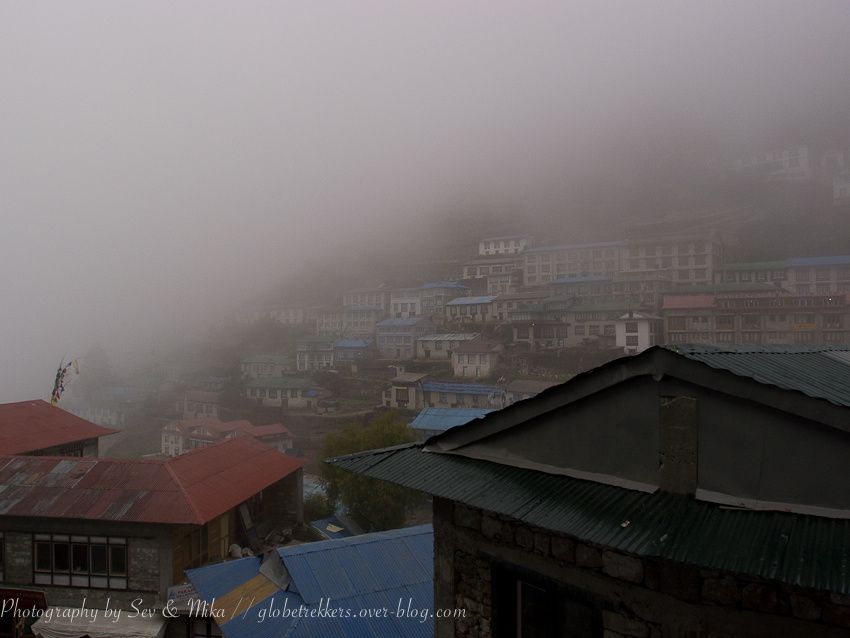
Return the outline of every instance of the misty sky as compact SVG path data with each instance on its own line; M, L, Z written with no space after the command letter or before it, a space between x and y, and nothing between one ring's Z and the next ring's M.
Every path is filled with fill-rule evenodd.
M19 2L0 0L0 402L48 396L58 358L81 354L97 339L117 356L190 334L201 322L224 316L238 302L290 277L304 277L320 254L347 261L402 233L412 233L455 197L505 198L532 215L565 183L610 170L613 161L640 149L659 152L689 136L732 145L819 117L830 117L847 106L850 59L850 2L759 2L425 2Z

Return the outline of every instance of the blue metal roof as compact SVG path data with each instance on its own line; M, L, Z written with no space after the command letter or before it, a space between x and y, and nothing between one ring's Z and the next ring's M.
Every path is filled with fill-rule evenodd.
M423 390L432 392L470 394L478 394L482 395L499 394L503 392L501 388L494 386L479 384L451 383L431 382L422 384Z
M220 623L225 638L309 638L316 637L369 638L381 636L411 636L424 638L433 636L434 624L430 615L433 610L433 530L429 524L415 527L278 548L278 553L292 580L286 591L280 590L260 601L254 601L250 593L245 598L255 603L247 609L243 608ZM240 599L239 591L259 575L262 558L250 557L195 569L185 572L201 598L209 602L214 598ZM324 605L331 609L340 608L350 611L351 617L281 617L284 604L290 611L302 605L308 609L317 610ZM427 619L395 617L400 602L406 610L409 598L414 609L427 610ZM391 613L382 618L357 618L359 610L387 608ZM278 616L268 612L277 609Z
M799 257L789 258L785 260L786 265L790 267L821 266L850 264L850 256L846 255L838 256L804 257Z
M377 323L377 327L400 326L413 326L423 321L423 317L411 317L409 318L393 318L385 319Z
M335 348L348 348L352 349L363 348L367 348L371 343L371 339L344 339L335 342L334 345Z
M463 305L484 304L489 303L495 300L496 296L476 296L472 297L458 297L446 303L447 306L452 305Z
M419 413L411 423L410 428L418 430L444 431L456 426L462 425L474 419L479 418L484 416L493 410L477 408L450 408L426 407Z
M310 526L317 530L324 536L331 539L345 538L353 535L337 517L334 516L326 518L319 519L309 522ZM340 531L333 531L327 528L331 526L342 528Z
M558 278L552 281L553 284L589 283L596 282L610 282L612 278L605 276L577 276L573 277L566 277Z

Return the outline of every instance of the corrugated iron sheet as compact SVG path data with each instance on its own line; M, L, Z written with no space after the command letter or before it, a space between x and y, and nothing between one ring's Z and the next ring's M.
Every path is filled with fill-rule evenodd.
M374 638L406 636L430 638L434 630L433 618L425 620L397 618L393 615L383 618L279 617L268 619L269 609L281 610L285 603L289 610L303 605L310 609L318 609L320 599L331 608L342 607L356 614L361 610L386 608L395 613L401 600L405 609L410 598L415 609L433 611L433 532L430 525L279 548L278 552L292 580L288 591L280 591L259 602L246 595L243 611L219 626L226 638ZM195 569L185 572L201 597L209 602L214 598L239 599L241 592L259 572L262 561L258 556ZM262 614L267 618L261 622Z
M451 455L422 452L420 444L341 457L327 461L334 466L524 521L531 525L567 534L583 541L638 555L672 560L706 568L727 570L775 581L850 595L850 521L778 512L736 510L678 495L660 493L648 494L602 484Z
M456 426L462 425L474 419L482 417L494 410L475 408L447 408L427 407L422 410L410 424L410 428L422 430L444 431Z
M844 353L850 353L850 346L819 347L787 345L777 346L720 346L687 344L679 346L664 346L671 351L714 368L725 370L737 375L751 378L759 382L789 390L799 391L813 398L824 399L838 405L850 407L850 365Z
M169 460L39 457L0 457L0 516L94 519L174 524L203 524L245 501L258 492L302 467L303 462L283 454L251 437L239 437L218 443Z
M0 404L0 454L5 455L24 454L47 448L74 443L115 433L115 429L101 427L42 400L34 400L14 403Z

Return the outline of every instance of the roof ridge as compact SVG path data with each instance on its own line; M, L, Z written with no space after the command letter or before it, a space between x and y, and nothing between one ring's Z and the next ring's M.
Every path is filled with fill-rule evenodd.
M183 495L185 500L195 517L196 522L202 526L205 522L200 513L196 507L187 490L175 472L170 463L167 462L163 464Z

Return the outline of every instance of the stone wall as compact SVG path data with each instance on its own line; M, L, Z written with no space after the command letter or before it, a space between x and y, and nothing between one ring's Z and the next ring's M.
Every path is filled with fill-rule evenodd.
M139 607L156 607L164 602L171 578L171 561L170 528L163 526L120 524L105 524L89 521L64 521L57 519L42 521L34 519L4 519L5 561L4 585L11 587L20 586L44 591L48 604L75 607L81 605L84 598L88 607L104 608L108 599L110 607L129 609L131 601L140 598L144 601ZM120 536L127 537L128 565L128 589L120 590L33 584L33 536L34 532L49 533ZM18 531L7 529L16 526Z
M434 499L435 562L435 607L466 609L466 618L436 621L436 636L442 638L457 636L483 638L491 636L492 605L492 565L499 562L518 566L582 593L593 600L604 638L660 638L664 637L717 638L796 636L829 637L850 636L850 598L713 570L706 570L667 561L647 559L580 542L576 539L523 524L515 520L440 499Z

